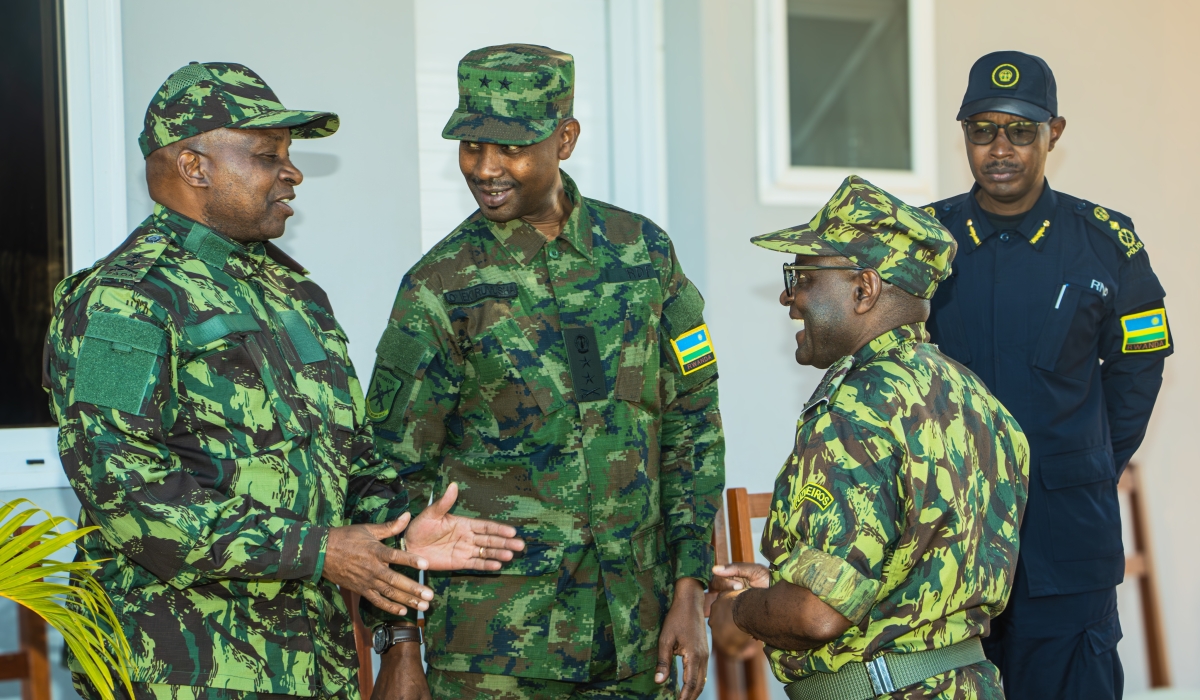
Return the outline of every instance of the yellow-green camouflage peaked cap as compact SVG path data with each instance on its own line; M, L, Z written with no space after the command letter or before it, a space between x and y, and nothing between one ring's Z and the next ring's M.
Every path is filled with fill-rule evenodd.
M457 73L459 104L442 132L443 138L506 145L527 145L541 141L550 136L562 121L573 115L574 65L572 55L541 46L521 44L507 44L473 50L461 59Z
M926 212L910 206L858 176L851 175L809 223L753 237L751 242L767 249L808 256L844 256L858 266L875 269L883 279L916 296L927 299L932 297L939 282L949 276L957 245L950 232Z
M235 63L205 63L191 62L171 74L159 89L146 110L143 130L138 139L144 157L164 146L217 128L258 129L289 128L293 139L321 138L335 133L340 125L339 117L332 112L287 110L269 87L251 68Z

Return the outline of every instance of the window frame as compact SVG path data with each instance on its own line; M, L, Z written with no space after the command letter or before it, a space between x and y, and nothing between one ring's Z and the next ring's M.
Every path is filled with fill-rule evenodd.
M768 205L821 206L848 174L857 174L910 203L923 204L933 200L937 176L934 0L908 0L911 170L892 170L844 167L796 166L791 164L791 151L787 28L787 0L756 0L757 173L760 203Z
M69 274L89 266L116 246L127 236L126 171L123 74L120 0L61 0L61 72L64 82L65 148L68 261ZM59 460L56 427L0 428L0 481L3 491L51 488L70 486Z

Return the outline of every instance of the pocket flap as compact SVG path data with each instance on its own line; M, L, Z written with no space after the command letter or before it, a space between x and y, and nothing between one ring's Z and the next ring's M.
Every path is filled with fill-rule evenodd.
M517 371L542 410L544 414L549 414L565 406L558 384L545 367L541 359L514 319L510 317L501 319L492 326L491 332L504 350L510 362Z
M236 332L260 331L260 326L258 321L248 314L238 314L224 313L212 317L201 323L186 327L184 333L189 343L197 347L203 347L214 341Z
M1083 485L1115 478L1115 471L1112 459L1105 447L1097 447L1083 452L1043 457L1039 463L1042 482L1046 489L1053 490Z
M665 528L661 525L652 529L634 535L631 539L631 546L638 571L644 571L668 562L670 558L670 553L666 541Z
M1093 653L1098 656L1114 649L1123 636L1117 613L1113 612L1110 616L1086 629L1086 631Z
M554 543L534 542L527 540L524 551L515 553L514 559L504 563L501 569L497 573L503 575L514 575L537 576L556 572L560 569L564 556L563 546Z

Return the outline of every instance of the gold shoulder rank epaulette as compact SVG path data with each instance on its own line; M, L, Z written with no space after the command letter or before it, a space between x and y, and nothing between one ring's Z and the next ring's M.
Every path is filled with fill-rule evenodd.
M1087 221L1115 242L1125 254L1126 258L1131 258L1143 250L1144 245L1135 233L1132 221L1127 217L1117 212L1112 212L1097 204L1076 211L1083 216Z
M140 282L168 246L168 237L152 230L139 237L101 269L97 276L98 284L111 284L128 285Z

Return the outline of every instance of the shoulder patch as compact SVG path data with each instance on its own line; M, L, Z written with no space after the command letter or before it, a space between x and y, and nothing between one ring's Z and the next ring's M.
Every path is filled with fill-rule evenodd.
M168 246L168 238L161 234L153 232L140 236L139 240L102 267L96 277L99 283L135 284L142 280Z
M166 331L151 323L110 312L97 312L90 315L80 347L73 376L74 382L73 401L93 404L140 416L144 414L143 404L154 379L158 357L166 354Z
M830 367L810 398L803 408L801 418L818 405L831 403L837 391L854 366L853 356L848 355Z
M813 481L809 481L803 487L798 494L795 505L798 506L807 501L814 503L822 511L826 510L833 502L833 495L823 486Z
M695 328L701 322L704 306L704 300L694 284L689 281L686 285L664 309L663 315L668 325L667 330L672 337L683 335L684 331Z
M365 396L367 416L374 423L387 422L398 406L400 410L397 418L402 419L417 385L416 374L433 354L434 349L393 324L389 323L377 347L377 361Z
M716 363L716 357L711 341L710 333L706 324L702 324L685 332L678 337L671 339L671 346L682 370L682 374L685 376Z
M1122 348L1122 353L1132 353L1151 352L1170 348L1170 340L1165 308L1161 308L1123 316L1120 320L1123 335Z
M1132 221L1127 217L1117 212L1108 210L1101 206L1096 205L1089 207L1079 208L1075 211L1093 226L1115 242L1125 254L1126 258L1131 258L1144 249L1144 243L1136 236Z

